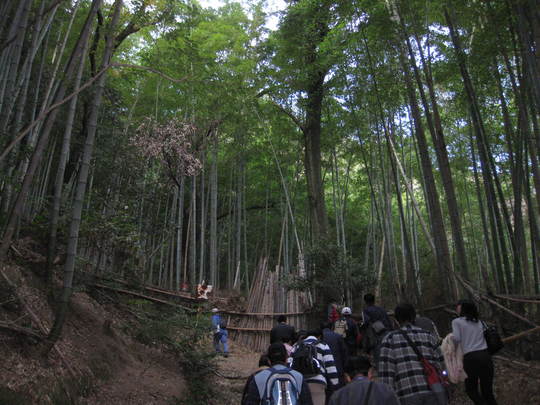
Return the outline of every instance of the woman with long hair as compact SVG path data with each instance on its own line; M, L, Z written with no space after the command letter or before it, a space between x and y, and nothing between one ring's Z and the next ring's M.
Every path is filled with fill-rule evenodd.
M477 405L482 404L497 405L493 392L494 368L492 358L487 349L487 345L484 335L484 325L479 319L478 310L474 302L467 300L460 300L457 305L457 313L460 316L452 321L452 332L454 341L460 344L464 354L463 361L464 369L467 375L465 382L465 386L467 394L472 401Z

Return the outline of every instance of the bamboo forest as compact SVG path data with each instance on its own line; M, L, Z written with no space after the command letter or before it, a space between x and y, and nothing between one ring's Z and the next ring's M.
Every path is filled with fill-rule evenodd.
M540 404L540 0L0 0L0 358L0 405L35 404L276 404L285 405L420 404ZM483 323L481 353L487 347L496 402L488 395L483 373L475 378L466 336L461 336L464 378L445 384L446 402L414 402L400 391L399 370L390 384L384 370L394 332L411 320L403 318L404 307L430 318L449 372L444 338L450 331L458 348L457 320L470 327L469 304ZM347 362L334 353L340 384L332 389L331 376L325 374L326 399L317 397L310 379L294 399L251 398L251 377L263 352L276 368L274 330L285 319L297 332L287 347L293 374L298 348L313 335L334 352L325 331L348 344ZM356 365L371 364L373 385L387 388L396 402L358 396L354 403L337 394L354 389ZM392 322L369 350L371 306L379 309ZM491 332L505 347L495 355L490 345ZM339 319L350 321L339 337Z

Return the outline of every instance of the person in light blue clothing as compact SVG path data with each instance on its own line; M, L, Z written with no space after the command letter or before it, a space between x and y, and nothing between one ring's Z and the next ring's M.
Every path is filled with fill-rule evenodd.
M218 308L212 308L212 321L213 339L214 347L217 353L223 353L224 357L228 357L228 333L226 325L222 320ZM221 349L221 344L223 347L223 352Z

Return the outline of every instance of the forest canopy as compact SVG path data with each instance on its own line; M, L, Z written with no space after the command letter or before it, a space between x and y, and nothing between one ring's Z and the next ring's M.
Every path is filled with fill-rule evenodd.
M260 260L265 257L290 288L311 288L316 298L348 302L370 289L390 302L405 300L421 305L453 302L466 283L494 293L540 294L540 173L537 162L540 149L540 6L538 1L288 0L275 30L268 29L266 1L224 2L219 7L203 8L197 1L159 0L4 0L0 7L0 260L5 260L19 239L30 234L47 245L47 276L53 281L55 272L63 278L62 302L52 334L59 333L76 272L111 273L169 289L191 288L204 281L220 289L249 290Z

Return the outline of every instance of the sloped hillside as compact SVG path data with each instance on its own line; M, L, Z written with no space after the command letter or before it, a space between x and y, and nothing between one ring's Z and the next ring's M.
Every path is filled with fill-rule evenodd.
M53 313L47 299L43 280L26 267L14 265L3 267L3 271L17 287L15 292L3 284L0 293L0 319L4 328L0 334L0 356L2 360L0 370L0 405L33 404L156 404L179 404L181 399L186 396L186 387L178 357L157 343L144 340L144 317L141 310L119 302L100 293L103 299L96 299L85 291L78 291L73 295L70 313L61 339L57 344L57 348L44 358L42 351L43 346L37 337L28 336L28 331L36 330L17 297L22 298L27 306L41 321L46 328L52 325ZM19 327L23 333L14 331Z

